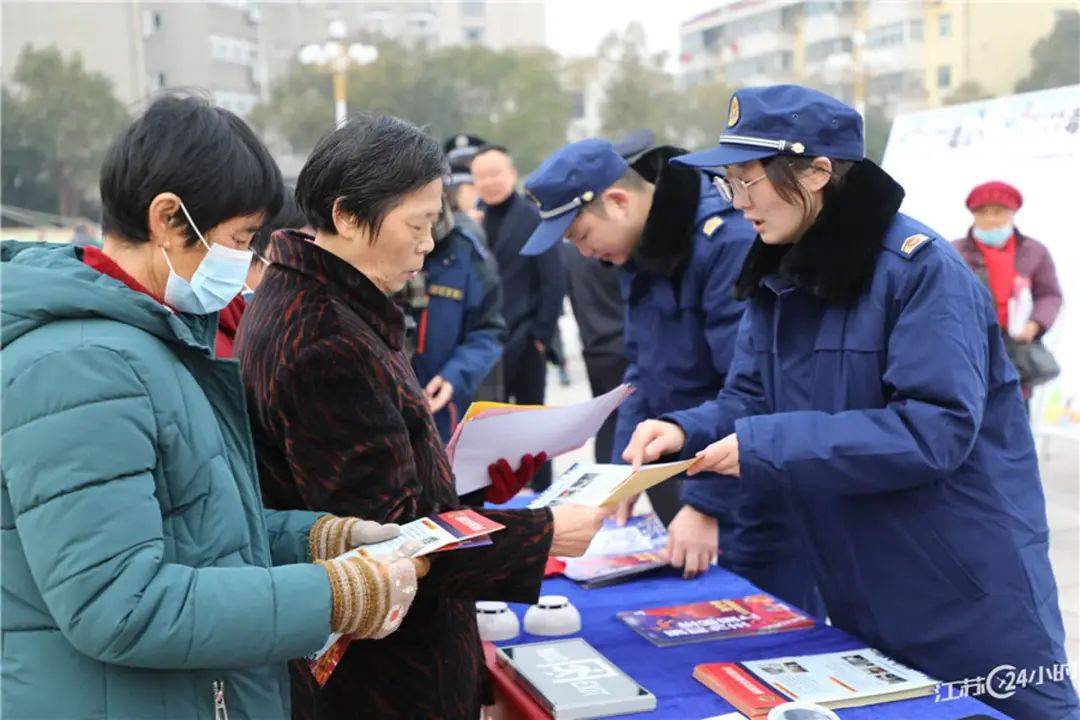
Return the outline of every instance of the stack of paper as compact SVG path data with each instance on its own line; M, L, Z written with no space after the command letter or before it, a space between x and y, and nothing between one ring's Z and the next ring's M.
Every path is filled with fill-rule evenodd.
M447 446L458 494L462 495L491 485L486 468L500 459L505 459L514 467L525 454L536 455L543 452L552 458L580 447L598 432L606 419L633 391L630 386L622 385L607 393L585 402L567 406L524 406L485 402L472 404Z

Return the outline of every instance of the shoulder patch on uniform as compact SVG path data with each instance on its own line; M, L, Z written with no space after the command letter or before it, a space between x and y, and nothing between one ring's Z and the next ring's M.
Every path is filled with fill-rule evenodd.
M428 295L459 301L463 300L464 294L463 289L442 285L432 284L427 287Z
M702 228L704 235L711 236L724 224L724 220L718 216L713 216L705 221Z
M900 249L902 254L908 257L912 257L918 249L927 243L931 238L925 234L919 233L907 237L903 242Z

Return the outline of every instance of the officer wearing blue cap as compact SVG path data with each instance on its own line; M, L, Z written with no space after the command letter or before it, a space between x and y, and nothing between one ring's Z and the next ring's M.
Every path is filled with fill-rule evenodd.
M741 89L732 99L726 128L716 148L675 159L680 164L724 172L717 184L759 232L736 283L736 295L749 300L725 387L712 402L641 424L628 447L636 463L670 452L699 453L693 470L739 477L728 481L767 497L789 500L804 532L832 623L944 681L983 678L987 691L979 698L1017 719L1080 718L1076 694L1065 672L1064 633L1048 551L1048 529L1036 455L1016 373L1008 360L991 299L948 242L932 229L898 212L904 191L891 177L862 155L862 120L855 110L826 95L797 85Z
M629 362L624 379L638 389L618 410L613 462L622 462L622 453L637 423L665 412L689 408L714 397L724 383L744 305L731 296L734 282L754 234L700 170L668 165L669 159L685 151L670 147L655 148L629 166L609 142L593 139L569 144L545 160L525 183L526 194L540 207L541 221L522 253L543 252L566 237L584 255L620 266L620 285L627 302L625 338ZM744 502L734 484L711 478L683 482L683 497L665 498L649 491L655 509L668 524L671 561L690 578L706 570L714 559L792 603L817 611L812 573L802 558L783 504ZM697 486L713 489L703 494Z

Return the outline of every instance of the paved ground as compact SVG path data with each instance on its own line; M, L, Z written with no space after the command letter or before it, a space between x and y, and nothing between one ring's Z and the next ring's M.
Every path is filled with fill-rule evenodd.
M1051 534L1051 558L1059 586L1060 603L1066 628L1069 658L1074 665L1080 664L1080 452L1075 441L1063 438L1043 438L1038 441L1044 488ZM549 367L547 403L552 404L568 404L589 397L590 392L581 355L576 324L568 313L560 320L571 382L570 386L562 386L554 369ZM593 462L591 442L586 447L555 460L555 476L576 461Z

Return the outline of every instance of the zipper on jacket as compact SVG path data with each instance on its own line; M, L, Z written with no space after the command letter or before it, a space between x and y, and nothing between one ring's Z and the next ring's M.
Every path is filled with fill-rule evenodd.
M225 701L224 690L224 682L220 680L215 680L212 685L212 696L213 700L214 720L228 720L228 715Z

